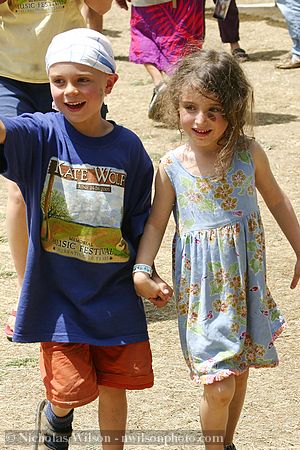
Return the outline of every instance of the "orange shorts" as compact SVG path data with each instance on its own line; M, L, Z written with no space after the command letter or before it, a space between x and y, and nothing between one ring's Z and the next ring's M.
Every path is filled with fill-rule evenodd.
M43 381L45 386L47 399L57 406L66 409L84 405L96 399L99 395L99 385L122 389L141 389L148 388L153 386L152 356L149 341L115 346L98 346L86 344L60 343L47 342L41 343L40 364Z

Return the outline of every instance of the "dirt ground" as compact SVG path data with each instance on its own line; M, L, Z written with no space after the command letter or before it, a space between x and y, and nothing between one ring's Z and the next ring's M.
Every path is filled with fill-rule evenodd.
M261 204L267 237L268 275L269 285L289 324L288 330L276 341L281 364L275 369L252 370L247 396L235 440L238 450L300 449L299 416L299 339L300 335L299 306L300 285L294 292L289 289L295 258L292 250L265 206ZM241 44L250 53L251 61L242 65L255 88L256 106L256 121L255 134L266 150L276 177L289 196L298 215L300 211L300 129L300 70L285 71L275 70L274 65L279 58L290 50L291 44L286 27L270 9L271 18L252 16L241 14ZM150 335L152 344L156 382L151 390L128 393L129 405L128 430L140 430L141 442L134 444L128 443L126 450L169 448L176 450L188 450L205 448L199 444L195 445L187 440L199 429L198 411L201 388L192 385L180 350L174 306L173 302L163 310L156 310L151 304L146 304ZM135 131L141 138L156 165L160 156L180 142L179 133L148 120L147 111L152 92L152 85L143 68L128 62L129 31L129 14L114 7L105 18L105 32L111 40L115 51L120 79L108 101L110 117ZM35 404L45 396L38 368L38 345L10 344L3 335L0 341L0 448L10 450L32 448L24 444L5 441L5 430L33 430ZM5 181L0 179L0 273L1 285L0 330L4 327L8 313L14 305L17 297L16 280L9 253L4 223L6 199ZM76 411L74 427L76 431L97 430L97 404L95 402ZM174 224L170 222L169 228L157 261L159 272L170 282L170 244ZM216 22L208 11L206 22L206 48L224 49L220 41ZM152 430L173 437L173 442L168 445L157 445L161 442ZM74 444L70 448L99 449L101 444L85 443L78 446ZM186 435L187 439L184 444L180 440ZM240 3L252 3L245 0Z

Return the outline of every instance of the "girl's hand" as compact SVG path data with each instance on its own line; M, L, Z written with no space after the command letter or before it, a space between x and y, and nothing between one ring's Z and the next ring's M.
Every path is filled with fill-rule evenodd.
M160 278L158 274L154 270L152 278L157 284L160 288L160 291L166 296L163 298L149 298L149 301L159 308L165 306L173 296L173 290L164 280Z
M134 285L137 295L147 299L156 306L160 307L165 306L169 299L170 295L169 288L165 287L168 286L163 282L159 284L155 281L147 274L143 272L137 272L133 274Z
M297 285L300 278L300 256L299 256L295 265L294 274L290 287L292 289L294 289Z

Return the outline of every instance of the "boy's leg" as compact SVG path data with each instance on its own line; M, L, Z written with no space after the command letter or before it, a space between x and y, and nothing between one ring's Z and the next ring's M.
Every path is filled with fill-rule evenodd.
M152 358L150 346L148 341L144 341L125 345L111 346L91 346L91 352L94 365L96 369L99 388L99 423L102 436L103 450L122 450L124 447L124 440L126 429L127 409L126 390L139 390L152 387L153 383Z
M235 390L233 398L229 406L229 413L227 425L226 430L225 441L225 445L232 444L235 431L238 422L243 406L246 394L248 376L249 374L249 369L240 375L235 377Z
M127 414L127 406L126 389L120 389L104 386L100 386L99 391L100 394L99 399L99 425L103 441L102 446L103 450L122 450L124 447L124 440L126 428Z
M235 376L231 376L221 381L217 381L211 384L204 386L204 391L200 406L200 417L203 435L212 438L208 440L209 444L206 448L209 450L223 450L224 443L212 444L214 436L219 436L225 438L226 430L229 414L229 406L234 396L235 388Z
M40 363L42 376L46 389L48 402L42 406L40 413L41 419L40 428L40 437L44 441L39 450L48 450L48 448L55 450L65 450L69 448L68 443L72 430L73 408L87 404L96 399L99 395L99 390L95 371L90 353L90 346L86 344L58 343L49 342L51 343L41 343Z

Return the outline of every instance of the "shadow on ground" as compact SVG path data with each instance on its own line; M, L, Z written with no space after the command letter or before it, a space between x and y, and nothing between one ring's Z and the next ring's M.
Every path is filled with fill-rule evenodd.
M163 308L157 308L148 301L144 301L144 305L148 323L172 320L176 319L177 317L176 309L174 300L173 299Z
M250 58L252 62L257 61L277 61L282 55L286 55L288 51L284 50L271 50L269 51L261 51L253 53L250 54Z
M264 126L274 124L282 124L299 121L299 120L298 116L291 114L284 114L260 112L256 112L254 116L254 120L255 126Z

